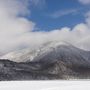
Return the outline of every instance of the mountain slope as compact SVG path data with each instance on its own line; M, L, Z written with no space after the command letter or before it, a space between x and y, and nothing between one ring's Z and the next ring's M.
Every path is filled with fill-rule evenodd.
M29 48L27 48L20 50L16 50L18 51L11 52L5 55L0 57L2 59L7 59L17 62L26 62L28 59L28 61L32 61L34 58L40 54L45 52L45 53L49 52L54 48L58 48L56 47L60 45L64 45L68 46L69 44L65 42L60 42L56 41L54 42L48 42L44 44L43 43L40 47L36 48L31 48L33 49Z
M5 55L0 57L2 59L7 59L17 62L27 62L28 61L29 62L35 60L36 57L36 60L39 56L40 58L51 52L55 53L55 55L49 54L51 55L53 55L49 57L52 58L50 57L54 58L57 58L59 56L61 57L62 53L66 54L64 55L69 54L69 57L73 56L72 53L75 54L77 54L78 58L81 54L82 57L86 59L87 57L87 60L89 56L87 52L84 51L73 46L68 43L64 42L60 42L57 41L53 42L48 42L44 44L37 48L29 49L30 48L25 49L12 52L9 53ZM58 55L59 53L60 55ZM85 55L82 55L83 54ZM56 57L55 56L56 54Z
M80 79L85 79L89 78L90 80L90 53L89 51L85 51L81 49L75 47L67 43L55 42L51 42L43 45L36 49L34 49L30 51L27 49L26 48L27 53L22 50L20 51L21 55L17 56L18 54L18 52L14 53L15 56L12 57L15 57L9 60L3 59L0 60L0 80L42 80L59 79L73 79L73 78L77 79L82 78ZM18 61L16 60L20 60L19 62L15 62L13 61ZM30 56L31 57L32 55L32 60L31 60ZM9 54L10 56L12 55L10 54Z

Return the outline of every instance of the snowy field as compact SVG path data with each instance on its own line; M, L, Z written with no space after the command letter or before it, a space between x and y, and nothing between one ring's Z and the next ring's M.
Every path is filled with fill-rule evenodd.
M88 80L89 81L84 81L80 80L82 81L27 81L23 82L25 81L19 82L21 81L9 82L1 82L0 85L0 90L90 90L90 81Z

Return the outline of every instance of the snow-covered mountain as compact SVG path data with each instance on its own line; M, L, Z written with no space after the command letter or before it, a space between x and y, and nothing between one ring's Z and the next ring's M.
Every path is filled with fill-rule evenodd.
M47 53L53 51L55 51L53 50L59 46L64 45L65 46L69 46L71 45L65 42L57 42L59 41L50 42L52 41L45 43L40 46L37 48L31 48L33 49L29 48L26 48L22 50L19 50L12 52L9 53L0 57L2 59L7 59L17 62L22 62L31 61L36 57L39 55L41 55L45 53Z
M85 51L65 42L60 42L57 41L53 42L48 42L44 44L37 48L32 49L26 49L13 52L3 56L0 61L0 80L37 80L60 79L69 79L78 78L85 79L90 78L90 51Z
M80 59L84 61L84 59L88 61L90 60L88 60L90 57L88 53L90 51L85 51L75 47L75 46L72 45L66 42L62 42L56 41L53 42L48 42L44 44L43 43L40 47L31 49L27 48L25 49L12 52L9 53L5 55L0 57L2 59L7 59L17 62L28 62L40 59L40 58L44 58L44 57L48 59L55 59L59 58L59 60L62 56L69 60L68 62L71 60L72 63L72 58L76 58L75 63L76 61L78 62L77 58L82 58Z

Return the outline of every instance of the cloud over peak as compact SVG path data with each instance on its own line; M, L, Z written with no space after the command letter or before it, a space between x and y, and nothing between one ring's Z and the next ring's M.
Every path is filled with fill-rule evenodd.
M29 12L30 12L31 12L29 8L29 11L28 11L28 4L27 2L30 1L29 3L34 2L32 3L37 3L38 1L39 4L39 0L37 0L37 2L35 2L36 0L0 0L0 52L9 52L9 51L18 49L26 47L35 47L40 45L46 42L51 41L56 41L54 40L61 41L66 41L72 44L77 46L78 48L79 44L80 46L79 41L81 42L81 40L82 40L84 44L84 39L88 37L90 34L90 17L89 13L87 14L85 18L86 22L86 23L81 22L83 23L78 24L71 30L72 29L68 27L64 27L60 29L49 31L51 32L42 32L44 31L36 32L31 32L36 28L35 25L37 24L29 20L25 17L18 17L19 14L24 15L28 13ZM70 11L68 12L70 13L74 11ZM90 48L89 46L87 49L86 47L87 50L89 48L90 49ZM68 13L64 13L67 14L69 13L67 12ZM78 41L78 45L77 43ZM88 41L87 43L89 43Z

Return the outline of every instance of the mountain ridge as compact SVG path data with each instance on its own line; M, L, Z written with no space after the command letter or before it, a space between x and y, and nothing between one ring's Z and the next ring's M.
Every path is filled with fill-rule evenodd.
M18 62L26 62L28 60L29 61L30 60L31 61L40 54L44 53L45 52L49 52L58 47L59 46L65 46L70 47L74 47L74 46L66 42L62 41L62 42L57 41L51 42L52 41L45 43L38 47L39 48L30 49L28 48L16 51L12 52L9 53L0 57L2 59L7 59L12 60ZM76 47L75 46L75 48L76 48ZM78 49L79 49L79 48L78 47ZM21 59L22 59L22 60L21 61Z

